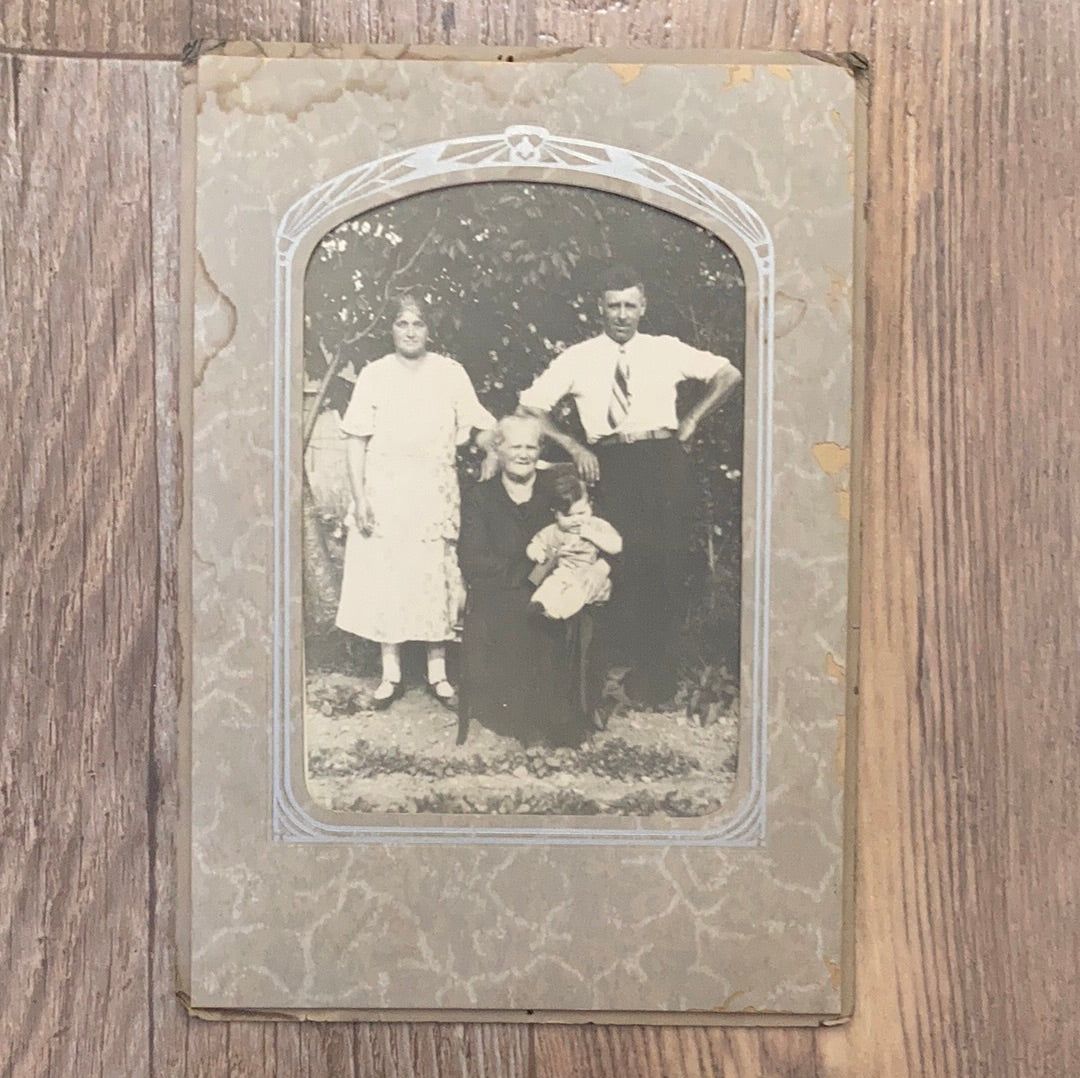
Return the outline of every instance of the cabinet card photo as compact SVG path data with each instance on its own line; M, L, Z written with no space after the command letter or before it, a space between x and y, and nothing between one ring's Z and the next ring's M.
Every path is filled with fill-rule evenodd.
M208 51L186 70L185 345L189 417L185 650L190 671L183 982L191 1008L211 1015L239 1008L332 1017L815 1023L847 1014L851 997L851 756L855 659L852 453L859 427L863 61L796 54L569 53L370 49L244 44Z

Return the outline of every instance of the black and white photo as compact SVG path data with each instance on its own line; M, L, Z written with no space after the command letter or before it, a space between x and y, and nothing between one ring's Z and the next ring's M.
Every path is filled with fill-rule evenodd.
M747 295L742 267L730 247L701 225L627 197L571 185L500 181L441 188L389 202L338 224L315 248L304 280L304 565L305 713L308 783L315 799L332 809L379 812L698 816L716 811L730 789L737 764L741 556L742 368Z

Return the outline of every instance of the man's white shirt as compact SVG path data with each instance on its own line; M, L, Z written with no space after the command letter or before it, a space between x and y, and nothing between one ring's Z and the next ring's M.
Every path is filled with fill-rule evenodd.
M677 429L676 396L679 383L687 379L708 381L731 363L725 358L691 346L672 336L655 336L638 333L622 346L604 334L569 347L556 358L521 395L520 403L526 407L549 411L566 395L574 396L582 426L590 443L614 432L608 421L608 414L617 363L625 352L629 373L629 410L616 429L619 434L633 434L660 429Z

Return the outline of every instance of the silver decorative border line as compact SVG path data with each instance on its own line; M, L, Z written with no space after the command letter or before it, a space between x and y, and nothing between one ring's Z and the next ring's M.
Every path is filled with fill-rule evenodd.
M274 487L272 835L280 841L323 844L602 845L752 847L763 845L765 833L771 500L771 430L774 348L774 251L771 236L759 216L741 199L712 181L666 161L607 144L557 136L538 126L516 125L498 134L443 140L386 156L326 181L295 202L284 215L276 233L274 411ZM291 290L295 258L306 242L339 224L346 206L350 216L393 200L396 189L408 183L415 194L418 182L452 179L455 174L513 170L514 179L533 169L537 172L536 182L559 182L560 174L585 187L580 177L604 177L663 195L667 200L682 203L743 241L751 255L758 285L758 344L757 443L749 759L738 764L749 768L750 788L734 810L718 823L698 829L507 826L411 826L407 824L339 825L314 818L298 799L292 786L293 731L290 724L292 609L289 587L292 554L288 510L292 497L292 354L295 305Z

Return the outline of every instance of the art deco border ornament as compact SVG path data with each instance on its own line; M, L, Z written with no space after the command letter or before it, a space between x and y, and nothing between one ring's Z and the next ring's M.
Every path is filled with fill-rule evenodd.
M746 847L764 843L768 720L769 581L774 313L774 242L760 217L746 202L718 184L672 163L616 146L553 134L542 126L513 125L501 133L437 141L380 158L327 180L296 201L283 216L276 234L275 315L273 779L272 825L275 838L289 842L352 844L413 844L691 846ZM748 428L756 439L754 497L752 583L746 595L753 609L749 684L743 686L743 719L750 724L749 754L737 764L750 778L742 795L730 810L699 820L697 828L655 828L628 819L622 827L587 827L458 825L432 826L338 823L312 816L295 791L294 754L302 750L290 711L293 698L291 650L295 647L297 607L291 586L293 558L290 515L296 496L293 372L298 364L295 329L302 318L302 270L316 243L341 221L406 195L454 184L509 179L591 186L620 190L641 201L676 209L730 243L740 258L755 302L756 331L748 360L758 371L753 423Z

